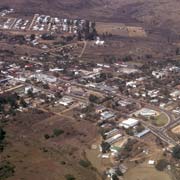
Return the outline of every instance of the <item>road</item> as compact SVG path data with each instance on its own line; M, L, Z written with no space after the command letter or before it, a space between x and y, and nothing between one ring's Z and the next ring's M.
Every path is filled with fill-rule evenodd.
M84 41L84 46L79 56L80 59L83 55L86 49L87 45L87 41L84 40L83 43Z

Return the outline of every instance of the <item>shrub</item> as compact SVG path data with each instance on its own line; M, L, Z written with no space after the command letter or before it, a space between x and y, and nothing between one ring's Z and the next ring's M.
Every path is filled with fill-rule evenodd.
M73 175L69 174L68 174L66 175L65 176L66 180L75 180L76 179Z
M0 162L0 179L3 180L10 177L14 175L14 167L15 169L14 164L13 166L10 162L6 161L2 161L4 162Z
M49 139L51 137L47 134L45 134L44 137L45 139Z
M79 163L80 165L86 168L90 166L91 164L89 161L85 160L80 160Z
M54 129L53 131L53 135L57 137L58 136L64 133L64 131L60 129Z
M162 159L158 161L155 167L156 167L157 170L162 171L166 168L168 164L167 160L163 159Z
M173 150L172 154L174 158L179 159L180 159L180 145L176 145L173 149Z

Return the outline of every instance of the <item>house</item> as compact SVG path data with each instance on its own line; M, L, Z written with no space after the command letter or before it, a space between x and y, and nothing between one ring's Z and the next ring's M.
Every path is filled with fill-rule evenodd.
M139 120L133 118L129 118L126 120L122 121L119 125L120 127L124 127L126 129L136 126L139 122Z

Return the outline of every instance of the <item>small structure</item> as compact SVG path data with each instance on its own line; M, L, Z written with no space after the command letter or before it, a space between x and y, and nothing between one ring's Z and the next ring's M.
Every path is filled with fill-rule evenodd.
M97 45L104 45L105 42L102 40L101 41L99 37L97 37L97 39L95 43Z
M148 163L148 165L154 165L155 163L155 161L153 160L149 160Z

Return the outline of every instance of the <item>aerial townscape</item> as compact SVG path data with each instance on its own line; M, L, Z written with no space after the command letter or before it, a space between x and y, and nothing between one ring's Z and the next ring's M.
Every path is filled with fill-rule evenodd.
M161 180L180 180L180 17L179 12L180 2L173 0L164 0L160 1L154 0L143 1L119 0L45 0L0 0L0 7L0 180Z

